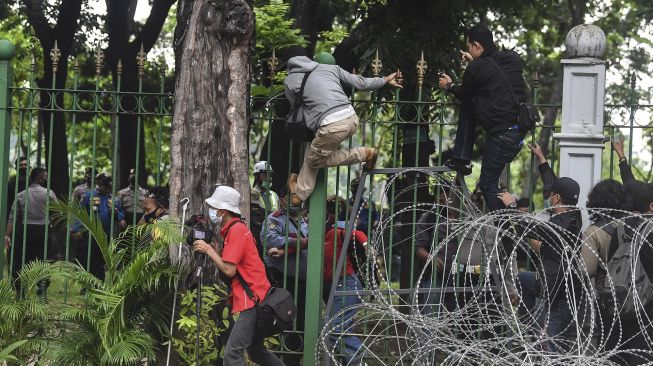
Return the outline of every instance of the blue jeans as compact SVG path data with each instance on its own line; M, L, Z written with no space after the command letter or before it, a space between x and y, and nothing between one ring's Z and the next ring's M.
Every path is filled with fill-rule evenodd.
M573 325L573 319L571 310L568 302L564 294L559 294L553 299L542 299L540 288L534 272L520 272L518 275L518 288L520 292L522 303L519 308L520 316L527 324L531 324L533 319L540 327L544 327L547 319L547 308L548 310L548 324L546 324L546 333L548 337L568 341L568 329ZM558 343L549 341L547 345L549 351L554 352L563 351L565 347L565 342ZM535 308L539 305L538 309Z
M339 343L341 347L342 361L343 365L355 365L359 364L363 356L361 340L357 336L346 334L352 331L352 323L358 309L354 306L362 302L358 295L351 295L341 296L335 295L333 303L332 314L338 314L338 317L334 319L331 331L338 334L330 335L330 339L334 344ZM362 285L355 274L350 274L341 279L336 291L347 291L362 290Z
M481 169L481 173L478 185L483 195L489 210L494 211L503 208L503 205L497 197L499 192L498 183L502 172L506 165L514 160L522 147L524 134L517 129L511 129L500 131L486 137ZM454 158L470 162L472 154L476 133L476 123L473 117L473 107L470 102L464 102L460 107L458 124L453 152Z

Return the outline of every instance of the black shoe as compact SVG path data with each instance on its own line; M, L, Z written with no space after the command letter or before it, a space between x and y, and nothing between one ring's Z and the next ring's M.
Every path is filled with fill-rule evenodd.
M472 165L471 163L464 160L453 158L448 160L443 164L447 167L458 173L463 175L464 176L470 175L472 172Z

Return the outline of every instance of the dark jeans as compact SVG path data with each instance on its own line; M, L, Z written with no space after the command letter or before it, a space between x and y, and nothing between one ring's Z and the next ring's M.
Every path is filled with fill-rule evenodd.
M256 331L257 314L255 309L253 308L241 312L231 332L225 348L223 364L231 366L245 365L244 352L246 349L251 361L264 366L271 365L271 366L284 365L279 358L265 348L263 337L257 336Z
M45 241L45 225L29 225L24 226L20 217L14 224L13 239L13 251L11 247L9 254L14 253L10 260L12 265L11 272L11 277L15 282L23 265L36 260L43 260ZM18 294L21 294L21 284L16 280L15 287ZM25 247L23 252L23 238L25 232L26 234Z
M296 302L297 309L296 326L294 330L284 334L284 351L293 353L291 354L283 354L282 359L287 366L299 366L303 364L301 363L303 352L303 337L305 314L306 292L306 279L297 279L298 285L296 290L295 287L296 277L287 277L285 288L291 293ZM284 276L282 272L270 267L271 276L276 287L282 287Z
M506 165L514 160L521 149L523 143L524 133L516 129L511 129L497 132L486 137L485 147L483 157L479 182L479 187L484 197L489 210L494 211L503 208L503 205L497 197L499 190L498 183L502 172ZM454 158L467 161L471 160L475 137L476 123L472 115L473 111L471 103L465 102L460 108L459 117L453 153Z
M520 272L518 275L518 282L517 287L520 292L522 303L519 307L520 319L530 325L536 324L540 327L546 327L545 331L550 340L547 343L548 351L553 352L564 352L569 348L570 342L570 331L574 326L573 318L569 303L564 293L557 296L552 299L543 299L541 295L540 283L537 280L534 272Z
M97 242L92 237L89 244L89 234L84 232L80 239L78 249L78 257L79 257L81 266L87 269L92 274L100 280L104 280L105 276L105 262ZM89 259L89 246L90 244L90 262ZM90 264L90 268L86 266Z

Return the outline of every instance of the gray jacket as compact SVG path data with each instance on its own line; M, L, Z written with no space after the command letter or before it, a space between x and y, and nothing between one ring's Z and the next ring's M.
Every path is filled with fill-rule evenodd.
M348 73L337 65L331 65L319 64L304 56L295 56L288 61L288 75L284 80L285 94L292 106L295 102L296 96L299 91L304 76L306 72L312 71L306 83L304 90L304 96L303 111L307 126L310 130L315 131L320 127L322 121L327 115L344 109L350 105L350 101L344 91L343 86L352 87L359 90L377 90L384 86L385 82L383 78L366 78Z

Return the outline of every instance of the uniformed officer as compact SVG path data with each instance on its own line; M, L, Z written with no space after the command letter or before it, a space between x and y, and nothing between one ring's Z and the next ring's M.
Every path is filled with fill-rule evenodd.
M256 240L257 248L259 254L263 259L263 246L261 240L261 234L263 230L263 222L268 215L273 212L279 210L279 199L276 193L270 189L273 171L271 165L265 161L260 161L255 164L253 173L254 181L253 187L251 191L251 202L250 207L251 223L250 228Z
M285 279L285 286L297 301L297 330L304 331L304 320L306 285L306 275L308 236L308 224L301 214L300 206L287 206L287 188L281 190L280 209L270 214L263 223L265 229L261 234L261 240L266 251L264 258L269 270L269 275L277 287L282 287L284 283L284 270L287 275ZM302 349L302 340L295 334L289 334L285 339L286 349ZM301 355L284 355L284 361L286 365L301 365ZM297 288L294 287L297 281Z
M118 229L118 225L125 227L124 214L121 205L119 201L114 201L111 193L112 187L111 178L102 173L95 178L96 188L85 195L82 201L82 206L88 210L91 215L97 215L97 219L101 222L105 234L109 237L111 232L112 217L114 221L114 232ZM96 242L92 240L91 244L90 272L100 279L104 279L104 261L99 248ZM81 250L82 265L87 264L88 246L88 233L85 233L81 240L81 247L86 249ZM76 224L75 232L79 232L79 223Z
M136 187L136 180L135 169L130 169L129 185L118 192L117 197L124 211L126 224L129 225L133 225L134 223L138 223L143 215L143 202L146 196L147 190L141 187Z

